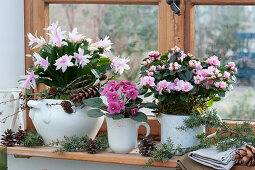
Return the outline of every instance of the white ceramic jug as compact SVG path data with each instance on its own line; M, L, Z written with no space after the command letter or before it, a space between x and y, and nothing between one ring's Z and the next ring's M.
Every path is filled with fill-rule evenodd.
M104 120L104 116L97 118L91 118L87 116L87 111L92 108L87 106L82 108L73 106L74 113L70 114L65 112L60 104L64 100L43 99L45 100L32 100L28 101L28 106L30 107L30 111L29 115L33 122L37 131L42 137L47 145L52 142L58 140L56 139L62 140L65 136L70 137L75 135L79 137L87 135L91 138L95 138ZM57 105L49 106L48 104L59 104Z
M19 98L19 93L22 91L19 89L0 89L0 120L3 120L4 118L9 116L10 117L6 119L5 123L0 123L0 135L3 134L3 133L7 128L16 131L19 129L20 129L24 130L26 125L26 113L25 111L21 112L18 112L20 108L19 107L21 102L22 102ZM11 100L13 100L14 101L9 102L7 102ZM19 100L14 100L16 99L18 99ZM7 103L2 103L5 102ZM12 116L9 115L14 115Z
M150 133L150 128L148 124L144 122L137 122L131 119L132 118L127 118L116 120L106 117L107 122L107 126L108 138L109 146L113 152L118 153L129 153L130 151L138 146L137 140L138 134L138 129L140 125L142 125L146 127L147 131L146 135L147 137Z

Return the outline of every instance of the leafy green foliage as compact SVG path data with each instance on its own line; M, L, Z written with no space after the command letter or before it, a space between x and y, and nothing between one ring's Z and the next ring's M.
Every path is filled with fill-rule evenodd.
M44 143L43 139L38 133L33 130L31 130L31 131L27 133L27 134L22 142L22 146L23 145L27 147L41 146L45 144Z
M136 116L131 116L131 120L132 119L138 122L146 122L147 120L147 115L146 115L142 112L138 112L137 111Z
M67 137L66 138L66 135L62 141L58 140L51 143L50 145L54 145L59 146L61 147L53 152L62 152L60 153L67 152L75 152L83 149L85 144L89 139L88 136L78 137L77 136Z
M96 118L103 116L105 114L99 109L92 109L88 111L87 114L89 117Z
M6 147L0 146L0 169L3 170L7 170L7 151Z
M92 98L86 99L82 102L86 105L92 107L98 107L102 106L103 102L103 100L99 97L94 97L96 98Z
M152 151L150 151L151 157L148 161L146 165L146 166L150 166L154 161L160 161L165 162L172 158L175 154L175 150L173 148L173 144L171 140L172 139L168 139L166 143L158 144L156 145L156 149Z

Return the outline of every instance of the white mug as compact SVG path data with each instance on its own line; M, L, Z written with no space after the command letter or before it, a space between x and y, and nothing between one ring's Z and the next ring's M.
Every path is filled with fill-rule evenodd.
M147 137L150 133L150 128L148 124L144 122L137 122L133 120L130 118L125 118L117 120L111 119L113 118L106 117L107 123L107 129L109 146L113 152L118 153L128 153L132 150L138 146L137 140L138 134L138 129L140 125L141 125L145 126L147 130L146 135Z
M19 93L22 91L19 89L0 89L0 122L0 135L7 129L11 129L15 131L16 131L19 129L25 130L26 118L25 111L21 112L18 112L20 108L20 103L22 102L19 98ZM4 122L1 121L5 118L8 117Z

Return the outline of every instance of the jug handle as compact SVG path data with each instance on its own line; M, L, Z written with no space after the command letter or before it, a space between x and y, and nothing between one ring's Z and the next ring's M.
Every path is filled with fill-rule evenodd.
M217 132L214 132L214 133L207 136L207 138L210 138L215 136ZM223 123L222 119L219 115L218 113L217 116L218 117L220 122ZM221 128L219 126L217 130L220 130Z
M150 128L149 124L148 124L145 122L138 122L137 125L137 131L140 125L141 126L142 125L146 127L146 137L150 135ZM137 148L138 146L140 143L141 142L137 142L136 145Z
M16 128L15 127L18 115L19 108L20 102L20 100L14 100L13 104L14 103L13 109L14 108L12 113L13 117L11 128L12 129ZM19 93L16 92L12 92L11 95L11 100L14 99L19 99Z

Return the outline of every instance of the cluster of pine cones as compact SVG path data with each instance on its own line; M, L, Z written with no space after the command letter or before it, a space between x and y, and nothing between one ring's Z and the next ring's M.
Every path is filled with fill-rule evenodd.
M16 144L21 145L22 141L24 140L27 133L25 131L21 130L20 130L17 132L16 133L10 129L7 129L2 136L1 140L1 144L8 147L14 146Z
M100 96L99 89L99 87L97 86L90 86L92 87L88 87L77 90L76 93L74 93L70 94L69 100L70 99L73 103L77 104L76 103L78 104L83 102L82 101L89 98L98 97Z
M246 146L239 149L238 149L234 155L233 161L234 160L236 164L248 166L254 166L255 164L255 147L254 147L250 145L246 145Z

